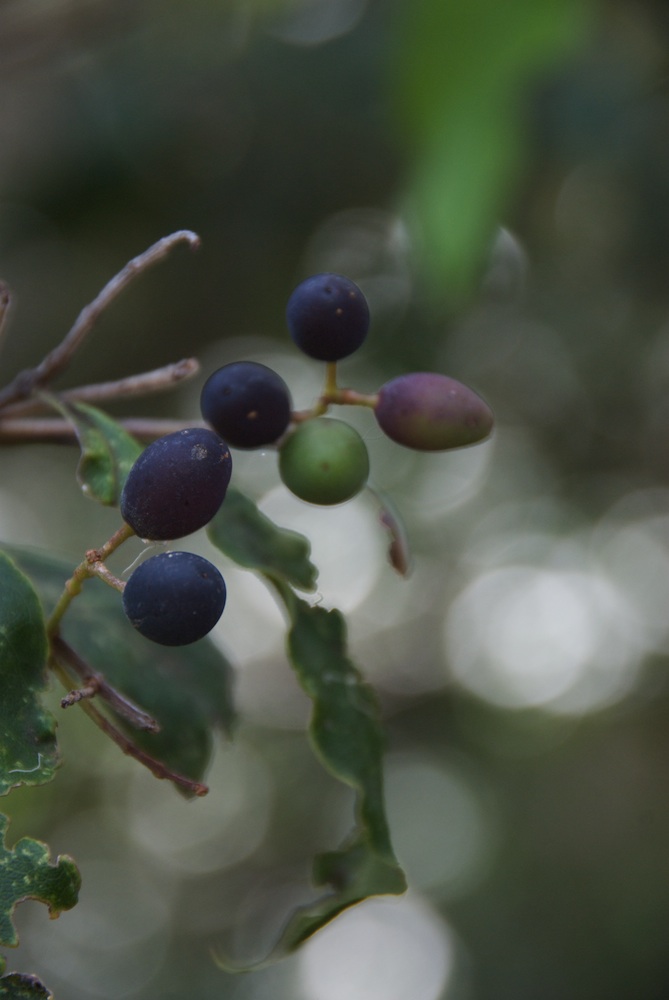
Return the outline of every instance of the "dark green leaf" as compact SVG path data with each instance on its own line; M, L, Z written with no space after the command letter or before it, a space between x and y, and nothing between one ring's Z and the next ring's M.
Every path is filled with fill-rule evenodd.
M383 738L374 694L347 655L345 622L339 611L310 606L299 598L291 597L288 603L292 624L288 638L288 652L302 686L313 702L313 711L310 723L310 736L321 761L333 775L353 787L359 794L359 813L370 843L379 852L393 859L384 812L382 781Z
M16 973L10 973L0 979L0 997L4 1000L53 1000L53 995L35 976ZM0 974L3 968L0 967Z
M44 619L38 598L30 582L5 553L0 552L0 689L2 693L0 700L0 795L21 784L37 785L52 779L59 760L55 734L55 719L40 705L39 694L46 685L47 644Z
M317 570L310 560L310 543L305 537L291 530L280 528L258 510L252 501L235 489L229 489L224 503L207 530L211 540L220 550L239 565L284 581L301 590L314 591L316 584Z
M120 594L95 578L84 584L82 593L73 601L63 620L62 636L94 670L103 674L110 684L133 700L159 722L161 730L156 734L129 729L124 720L115 718L115 722L142 748L169 767L196 781L201 780L208 766L213 746L213 728L230 728L234 718L232 695L232 667L208 639L186 647L159 647L139 635L128 622L123 612ZM73 569L70 565L52 557L26 550L13 550L17 563L31 576L46 608L52 609Z
M334 893L296 913L288 925L280 943L282 949L290 951L346 907L371 895L402 893L406 888L406 881L392 850L384 807L382 765L383 737L375 695L347 654L345 621L339 611L310 606L283 588L282 595L292 622L288 638L288 651L302 686L313 701L313 711L309 729L311 740L324 766L335 776L356 790L358 827L349 842L339 851L331 852L316 859L314 877L316 884L331 884Z
M8 818L0 814L0 944L7 946L17 946L18 938L12 919L15 906L26 899L35 899L47 904L51 918L57 917L63 910L71 909L77 901L81 880L77 867L68 856L59 856L55 862L51 862L49 848L41 842L28 838L22 838L11 850L5 846L5 836L8 824Z
M385 815L382 772L383 737L374 694L347 655L345 622L340 612L311 606L296 596L288 586L274 582L292 621L288 638L288 651L301 684L314 703L308 732L318 757L329 771L356 791L357 827L342 849L317 856L314 865L314 883L329 886L332 890L314 903L299 909L293 914L268 960L273 961L293 950L344 909L372 895L400 894L406 890L406 879L393 853ZM235 969L226 959L218 959L223 968Z
M292 915L275 950L277 956L291 952L345 909L371 896L383 894L401 895L407 888L405 876L397 862L379 855L363 834L346 848L316 857L314 865L314 882L318 885L331 885L335 890L314 903L299 909Z
M85 403L70 403L51 396L50 401L73 425L81 448L81 455L77 469L77 478L85 495L105 505L114 506L118 505L125 480L132 466L142 450L142 446L114 420L102 411Z

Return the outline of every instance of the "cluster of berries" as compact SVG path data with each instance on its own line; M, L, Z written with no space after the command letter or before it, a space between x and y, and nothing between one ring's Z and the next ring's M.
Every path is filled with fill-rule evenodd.
M325 391L312 411L294 413L289 388L275 371L257 362L241 361L225 365L210 376L203 387L200 400L203 419L214 429L192 428L162 437L147 447L131 469L121 497L121 515L140 538L171 541L185 536L208 524L224 501L233 466L228 446L251 450L272 445L279 451L279 474L286 487L303 501L330 506L348 500L363 489L369 476L369 459L364 440L350 424L323 415L332 404L366 405L372 409L379 427L392 441L417 450L441 450L471 445L489 436L494 419L488 405L468 387L444 375L422 372L406 374L385 383L375 395L367 396L336 386L335 363L356 351L366 339L371 316L362 291L346 276L320 273L305 280L291 293L285 317L294 343L308 356L328 364ZM227 593L221 574L208 560L190 553L173 551L150 557L134 571L123 591L123 605L128 618L140 634L165 645L187 645L211 631L223 612Z

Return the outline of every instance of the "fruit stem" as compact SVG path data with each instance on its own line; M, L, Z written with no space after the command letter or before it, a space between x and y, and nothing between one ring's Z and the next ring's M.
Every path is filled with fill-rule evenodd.
M337 362L328 362L326 365L326 372L325 385L323 395L323 400L329 400L338 393L337 380Z
M373 394L369 395L360 393L354 390L345 388L337 389L336 398L332 399L332 402L341 405L355 405L366 406L372 408L376 407L378 400L378 394Z
M378 394L364 394L348 388L340 388L337 383L337 373L336 362L327 363L325 384L322 394L311 409L293 412L292 417L293 423L300 423L321 416L327 412L332 405L355 405L375 408L378 402Z
M104 545L98 549L87 550L85 558L75 569L70 579L66 581L64 589L45 625L49 637L58 635L61 620L71 602L81 591L84 581L93 576L98 576L116 589L123 589L124 584L110 573L102 563L125 541L136 533L129 525L124 523Z

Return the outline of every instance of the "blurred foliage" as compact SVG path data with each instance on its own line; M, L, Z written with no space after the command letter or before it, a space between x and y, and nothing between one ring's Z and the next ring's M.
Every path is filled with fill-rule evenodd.
M525 96L534 79L544 77L557 61L571 55L585 35L590 5L582 0L511 0L502 6L492 0L474 0L468 4L445 3L440 0L419 0L404 12L396 68L391 81L403 125L412 146L415 166L409 180L410 200L422 241L420 263L434 297L458 305L471 294L496 226L526 159Z
M15 293L2 362L7 378L52 347L84 305L125 261L166 233L187 225L203 237L198 254L176 253L113 305L67 377L67 383L115 378L196 353L210 366L246 355L276 366L307 404L320 375L290 354L282 314L294 282L317 269L347 272L369 296L374 322L363 356L347 360L341 377L365 391L408 369L437 369L472 385L495 409L498 429L490 446L441 457L391 451L364 425L375 481L405 515L415 571L407 583L361 559L362 543L341 527L314 532L312 547L325 607L348 600L351 652L378 694L387 731L389 824L398 856L451 959L431 993L415 969L409 978L410 1000L664 998L669 985L665 930L669 913L667 663L669 648L669 321L669 15L660 0L453 2L422 0L334 0L314 2L13 0L0 6L0 273ZM345 948L325 928L304 953L249 978L228 978L208 960L223 938L245 954L274 940L314 854L336 848L350 826L351 801L313 762L303 734L308 707L285 664L276 619L260 593L230 574L229 604L219 638L238 658L239 734L214 762L207 801L176 804L103 749L85 721L61 721L65 764L52 786L11 792L12 832L34 834L75 856L92 894L53 925L26 914L18 953L61 997L323 999L314 970L330 947L354 994L356 940L377 973L418 946L408 937L379 957L357 923ZM1 537L79 554L105 537L106 513L78 496L75 451L50 448L4 449L0 501ZM263 501L276 484L273 456L237 458L237 485ZM197 417L196 391L141 404L144 412ZM327 583L324 543L346 583ZM354 505L331 524L357 526ZM306 534L315 517L306 507L295 519ZM361 1000L377 1000L370 977L358 991ZM392 912L416 915L409 898ZM386 912L359 907L361 921Z

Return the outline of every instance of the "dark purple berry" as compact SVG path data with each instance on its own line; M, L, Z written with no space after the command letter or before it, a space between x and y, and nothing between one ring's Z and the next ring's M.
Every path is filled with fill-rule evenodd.
M307 355L321 361L334 362L348 356L357 350L365 339L369 326L370 318L368 304L360 288L345 276L324 272L308 278L296 287L288 300L286 318L290 333L296 345Z
M203 557L187 552L176 551L158 554L141 563L130 576L123 593L123 609L135 629L148 639L161 645L176 646L189 644L207 635L218 621L225 607L226 589L223 577L215 566Z
M274 371L262 364L250 361L241 361L227 364L213 373L206 382L202 390L200 402L203 417L231 446L242 448L256 448L271 444L281 437L290 422L292 405L289 390L282 378Z
M144 450L132 467L122 492L120 504L121 515L141 538L156 540L170 540L186 536L203 527L213 518L223 501L231 475L232 462L227 444L214 432L205 428L189 428L157 439Z

